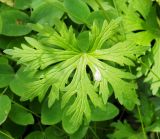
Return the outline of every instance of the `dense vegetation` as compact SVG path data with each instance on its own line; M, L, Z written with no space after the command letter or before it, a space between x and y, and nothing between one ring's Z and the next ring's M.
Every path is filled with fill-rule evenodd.
M100 139L160 139L160 123L160 1L142 0L0 0L0 125L0 138L3 139Z

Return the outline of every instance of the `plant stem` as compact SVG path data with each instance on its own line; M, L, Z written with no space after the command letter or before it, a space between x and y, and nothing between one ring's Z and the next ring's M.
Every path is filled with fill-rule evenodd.
M0 130L0 133L4 135L10 139L14 139L14 138L4 132Z
M157 133L156 131L157 139L160 139L158 131Z
M106 14L105 11L105 10L99 1L100 0L95 0L95 1L99 6L103 13L107 21L109 21L109 19Z
M89 128L94 135L96 139L100 139L96 133L92 128L93 127L89 127Z
M40 118L40 116L34 112L29 109L28 109L25 107L21 105L13 100L11 100L12 102L13 103L17 105L23 109L31 113L37 117Z
M139 117L141 124L142 131L144 136L144 139L147 139L145 131L143 122L141 113L138 105L137 104L137 108Z
M8 88L7 86L3 91L1 95L4 95L5 91L6 92Z
M125 40L126 40L126 36L125 31L123 24L124 23L120 23L120 25L124 39ZM115 1L116 0L113 0L113 2L114 6L117 11L118 18L119 17L120 17L119 11L117 7L117 5Z
M160 77L151 69L150 68L150 67L143 62L141 61L143 60L139 60L145 67L149 69L150 73L151 71L153 75L157 77L157 80L158 78L160 82Z

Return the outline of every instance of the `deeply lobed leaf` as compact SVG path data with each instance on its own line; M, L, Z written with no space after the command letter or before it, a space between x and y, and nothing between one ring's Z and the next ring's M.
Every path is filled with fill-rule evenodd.
M108 23L105 20L101 29L95 23L89 33L89 49L85 51L79 49L79 44L71 26L69 29L63 24L62 29L58 31L54 31L52 35L42 38L43 41L27 37L26 40L29 45L22 44L22 48L16 48L3 51L10 55L20 63L26 65L25 70L34 70L37 72L34 74L35 80L24 85L26 88L21 96L21 100L32 100L37 96L41 102L44 99L45 95L49 93L48 98L48 106L51 107L54 103L57 100L61 101L61 108L64 109L63 124L66 128L66 123L71 125L72 128L66 132L72 133L76 131L80 126L84 119L87 119L88 123L91 119L91 112L90 105L101 108L103 110L106 103L112 92L110 91L109 86L111 86L114 92L115 96L119 101L120 103L130 110L134 108L134 105L139 103L136 93L136 85L133 80L135 76L123 68L124 65L130 66L134 66L133 60L134 60L149 48L145 46L136 45L132 42L128 41L121 42L109 47L104 47L102 50L102 45L113 35L120 22L118 18ZM121 65L122 68L117 68L117 65ZM68 122L65 117L70 117Z

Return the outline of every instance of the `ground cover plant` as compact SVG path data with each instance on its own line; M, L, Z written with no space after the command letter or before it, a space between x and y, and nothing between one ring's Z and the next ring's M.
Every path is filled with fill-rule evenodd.
M5 139L143 139L160 139L160 42L160 0L26 0L0 0L0 126L0 138Z

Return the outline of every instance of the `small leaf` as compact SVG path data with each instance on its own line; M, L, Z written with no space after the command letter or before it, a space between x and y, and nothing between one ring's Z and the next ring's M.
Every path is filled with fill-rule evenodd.
M55 21L55 19L58 19L56 18L60 19L62 17L63 13L63 11L61 7L62 6L61 4L57 2L58 3L54 2L47 2L49 3L45 2L47 3L42 4L33 10L32 14L31 15L31 20L36 23L45 24L49 24L50 26L54 25Z
M67 115L65 111L62 118L62 124L63 128L68 134L72 134L76 132L78 129L80 125L76 126L75 127L73 122L72 124L72 121L70 119L70 115Z
M89 7L81 0L75 0L77 1L73 0L64 0L64 5L67 10L67 12L72 20L77 23L81 24L82 23L87 23L87 17L89 16L90 12Z
M60 107L60 103L59 101L55 102L49 109L47 101L45 101L42 106L41 116L41 120L42 124L48 125L52 125L56 124L61 121L62 114L61 105Z
M5 121L11 109L11 101L8 96L4 95L1 95L0 98L0 125Z
M31 113L30 113L24 109L19 106L15 104L12 104L12 108L10 112L9 117L11 120L17 124L22 125L26 125L33 124L34 123L34 119Z
M16 10L12 10L14 9L10 10L3 10L1 13L0 23L1 21L2 23L2 31L0 33L1 34L8 36L20 36L28 34L31 30L30 29L26 24L29 22L29 18L28 15L20 11Z
M83 123L79 129L78 128L78 132L77 130L74 134L70 135L70 139L80 139L84 138L88 130L89 126L89 124L85 123Z
M7 131L1 130L3 131L0 131L0 139L12 139L16 139L11 136L11 134Z
M27 135L24 139L45 139L45 134L43 132L37 131L35 131Z
M15 8L24 10L25 9L30 8L31 2L32 4L32 0L26 0L28 1L24 0L14 0L14 6Z
M45 139L64 139L63 133L64 134L60 129L60 131L53 126L49 126L49 127L45 129Z
M5 64L1 63L0 64L0 88L2 88L8 86L10 82L11 82L14 77L14 72L11 66L7 64L3 63Z
M27 84L31 81L35 80L33 79L33 75L34 71L30 72L31 71L24 71L24 68L20 68L16 74L15 74L14 78L10 83L10 88L13 92L14 93L19 96L23 96L25 91L26 89L27 91L26 84Z
M112 119L116 116L118 115L119 111L113 104L109 103L107 103L105 109L101 110L103 109L97 108L93 108L92 106L91 120L94 121L103 121Z

